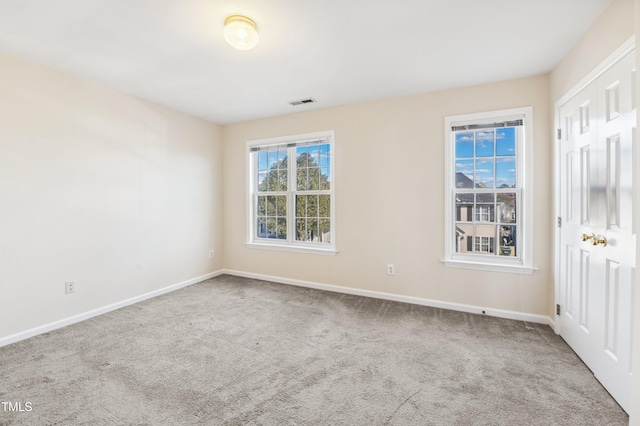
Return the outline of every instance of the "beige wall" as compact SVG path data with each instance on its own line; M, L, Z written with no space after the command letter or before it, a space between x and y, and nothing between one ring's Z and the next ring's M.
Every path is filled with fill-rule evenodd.
M60 320L212 272L221 268L221 131L220 127L7 55L0 55L0 338ZM64 282L76 280L76 294L64 295ZM209 248L215 249L218 259L208 260Z
M612 0L611 3L598 19L574 46L569 53L551 73L550 78L551 99L554 102L571 89L585 77L634 34L633 0Z
M228 269L456 303L551 316L552 269L549 248L552 231L550 205L551 197L548 78L540 76L511 81L328 109L230 125L223 128L225 246L225 265ZM534 265L541 268L530 276L448 268L443 265L444 181L444 116L526 106L534 106L535 234ZM329 256L245 248L246 237L246 140L281 136L335 129L336 171L336 240L339 254ZM395 263L396 276L386 276L386 263Z

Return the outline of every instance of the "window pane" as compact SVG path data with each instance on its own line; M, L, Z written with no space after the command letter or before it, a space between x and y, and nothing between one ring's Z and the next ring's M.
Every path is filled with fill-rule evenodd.
M318 190L319 188L320 176L320 169L316 167L310 167L308 170L308 180L307 189L310 190Z
M456 188L474 188L473 179L473 160L456 160Z
M476 208L476 215L475 220L478 222L494 222L490 219L492 219L493 213L493 206L481 205L477 205Z
M506 157L502 158L496 158L496 180L498 188L514 188L516 185L516 164L515 157Z
M517 256L516 249L516 226L500 226L500 232L499 236L500 242L500 247L499 254L502 256Z
M305 195L297 195L296 198L296 217L306 217L306 202L307 196Z
M491 193L492 194L476 194L476 209L475 220L479 222L495 222L495 194Z
M268 196L267 199L267 216L275 216L276 214L276 198L278 197L272 196Z
M265 196L258 196L257 211L257 216L266 216L266 207L267 201Z
M280 169L285 169L288 167L287 150L286 148L280 148L278 151L278 164Z
M296 240L301 241L305 241L306 235L306 219L297 219L296 222Z
M473 223L456 223L456 253L473 253Z
M275 196L276 202L276 215L280 217L285 217L287 213L286 202L286 196Z
M287 229L286 218L277 218L277 236L275 236L279 239L286 239L287 237Z
M487 236L476 236L474 242L475 240L474 251L478 254L492 254L494 251L494 238Z
M266 238L267 234L266 225L266 218L262 217L259 217L257 221L257 236L260 238Z
M306 190L308 186L307 181L307 173L308 169L306 168L298 168L297 171L296 179L297 185L297 190Z
M494 159L483 159L481 160L476 160L475 175L475 182L477 188L494 188Z
M277 150L269 150L268 153L268 166L269 170L276 168L277 168Z
M476 195L476 202L479 204L489 204L493 205L495 201L495 194L493 193L480 193Z
M330 216L330 195L320 195L319 198L319 217L324 218L329 218Z
M308 165L308 157L307 146L300 146L296 148L296 154L297 158L296 163L298 167L307 167Z
M497 195L497 206L499 214L499 223L516 223L516 193L502 193Z
M257 192L265 192L286 191L288 184L287 180L288 178L287 170L274 168L268 171L262 172L258 172L258 179Z
M278 191L287 191L288 183L288 173L286 169L282 170L278 170Z
M490 130L482 130L476 132L476 157L494 157L494 132L496 132L492 129Z
M266 150L262 150L258 152L258 170L262 171L264 170L268 170L268 157L267 152Z
M300 241L330 243L330 195L296 195L296 240Z
M493 225L488 225L483 224L475 226L475 249L476 253L481 254L495 254L495 243L496 227Z
M267 220L267 233L266 238L276 238L276 224L276 219L272 217L269 217L265 220Z
M267 172L259 172L258 175L258 191L261 192L265 192L268 190L267 187Z
M330 220L328 219L321 219L319 222L320 242L326 243L330 243Z
M320 145L320 166L330 166L330 145L328 144L324 144Z
M455 134L455 158L473 158L474 154L474 136L473 132L460 132Z
M320 164L319 161L319 146L317 145L313 145L308 147L309 157L309 166L317 166Z
M323 190L330 190L330 168L328 167L324 167L320 169L321 173L320 180L320 189Z
M512 156L516 155L515 148L515 128L511 127L509 128L502 128L496 130L496 156Z
M473 221L473 217L472 213L474 204L474 194L470 193L457 193L456 196L456 221L461 222L469 222Z
M307 222L307 241L315 242L319 242L318 220L319 219L308 219Z
M316 195L311 195L307 197L307 217L317 217L318 215L318 196Z

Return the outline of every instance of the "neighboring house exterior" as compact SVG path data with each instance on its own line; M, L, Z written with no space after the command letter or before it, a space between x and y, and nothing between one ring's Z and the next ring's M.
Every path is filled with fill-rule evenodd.
M514 224L516 220L516 198L515 193L500 193L496 201L496 193L473 193L457 193L455 210L456 218L456 253L468 253L507 256L516 256L516 233ZM473 181L462 173L456 173L456 188L473 187Z

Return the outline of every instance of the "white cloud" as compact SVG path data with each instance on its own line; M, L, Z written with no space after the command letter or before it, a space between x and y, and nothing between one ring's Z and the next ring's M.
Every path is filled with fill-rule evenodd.
M476 135L477 139L488 140L493 140L494 132L492 131L478 131Z

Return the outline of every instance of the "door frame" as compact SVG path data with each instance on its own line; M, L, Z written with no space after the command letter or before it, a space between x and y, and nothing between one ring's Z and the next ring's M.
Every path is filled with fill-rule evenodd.
M626 55L635 49L635 37L631 37L581 80L572 88L557 100L554 102L554 123L553 140L554 188L553 192L554 204L554 224L554 241L553 245L554 257L554 299L552 327L557 335L561 333L561 324L560 317L557 313L555 307L560 303L560 239L561 235L560 228L557 223L557 218L561 218L560 181L560 162L561 160L559 139L557 132L561 128L560 117L560 107L596 80Z

